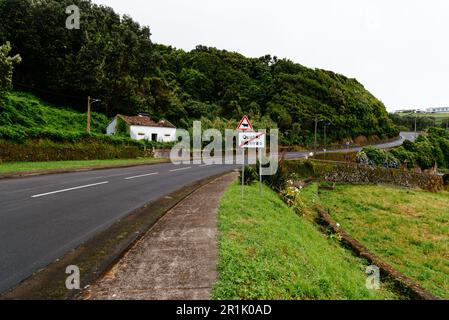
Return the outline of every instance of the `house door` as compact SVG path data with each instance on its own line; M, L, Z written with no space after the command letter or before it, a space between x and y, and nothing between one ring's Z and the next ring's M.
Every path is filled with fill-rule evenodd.
M158 135L154 133L151 135L151 140L154 141L158 141Z

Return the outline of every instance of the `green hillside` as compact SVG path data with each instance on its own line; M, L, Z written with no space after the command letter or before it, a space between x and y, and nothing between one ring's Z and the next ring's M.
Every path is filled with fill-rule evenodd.
M56 140L75 140L84 136L86 131L87 115L67 108L56 107L48 104L28 93L10 92L0 99L0 138L19 141L25 138L48 138ZM91 127L93 135L102 135L109 121L105 115L97 113L92 113L91 118Z
M149 112L154 119L166 118L179 127L190 127L193 120L205 117L212 121L218 119L237 121L243 114L247 114L254 120L269 123L272 119L281 130L283 144L312 144L315 118L320 119L319 132L322 141L323 123L330 123L327 139L337 141L362 135L385 138L397 135L398 131L390 119L382 102L372 95L358 81L330 71L311 69L289 60L270 55L250 58L235 52L200 46L189 52L153 43L149 27L142 27L128 16L120 16L110 8L93 4L85 0L62 1L50 0L0 0L0 44L9 41L13 49L11 55L20 54L22 62L15 67L13 82L16 90L32 92L45 100L61 106L69 106L84 113L87 95L101 99L101 103L96 105L96 110L110 117L118 113L133 115L140 111ZM66 5L75 3L82 10L81 20L82 30L67 30L63 22L67 17L65 11Z

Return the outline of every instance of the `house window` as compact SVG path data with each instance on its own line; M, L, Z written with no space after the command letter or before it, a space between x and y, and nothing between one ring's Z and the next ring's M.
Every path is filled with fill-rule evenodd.
M168 134L165 134L165 137L170 137L172 135Z
M145 133L138 133L139 136L145 136Z

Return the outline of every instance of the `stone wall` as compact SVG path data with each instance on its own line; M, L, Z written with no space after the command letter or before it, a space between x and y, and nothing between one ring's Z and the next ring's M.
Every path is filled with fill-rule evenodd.
M412 171L369 166L352 163L345 163L326 161L295 161L289 162L287 166L290 172L294 172L298 174L302 177L312 176L321 179L338 183L367 184L387 184L410 188L418 188L433 192L437 192L444 189L443 177L439 175L424 173L417 173Z
M443 180L441 176L423 173L417 173L410 171L401 170L352 164L346 164L338 163L333 170L325 175L324 179L328 181L350 183L386 184L390 184L410 188L418 188L433 192L437 192L443 190Z

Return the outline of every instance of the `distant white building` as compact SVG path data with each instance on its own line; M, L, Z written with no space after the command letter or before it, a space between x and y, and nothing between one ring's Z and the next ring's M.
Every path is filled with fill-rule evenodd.
M109 135L114 135L120 130L119 126L121 120L129 129L130 138L137 140L145 140L161 142L172 142L176 141L176 127L167 120L162 120L158 122L153 121L150 117L145 115L131 116L118 115L108 124L106 132Z
M426 111L430 113L449 113L449 107L436 107L434 108L427 108L427 110Z

